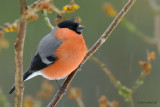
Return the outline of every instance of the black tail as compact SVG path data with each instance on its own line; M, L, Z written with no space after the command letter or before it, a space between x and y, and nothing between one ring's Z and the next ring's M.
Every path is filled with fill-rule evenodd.
M12 93L15 89L15 83L9 92L9 94L13 94Z
M23 81L27 79L32 73L33 72L30 72L29 70L23 74ZM15 88L15 83L9 92L9 94L12 94L14 92Z

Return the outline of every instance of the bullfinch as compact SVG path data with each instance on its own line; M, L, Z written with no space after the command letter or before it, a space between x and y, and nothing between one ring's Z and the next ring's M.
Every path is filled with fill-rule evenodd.
M87 50L87 48L84 40L82 34L83 27L78 23L74 21L70 20L66 20L66 21L61 22L48 34L44 37L42 39L39 43L36 54L31 62L29 69L23 74L23 80L25 81L30 79L38 75L42 75L43 77L48 79L51 80L56 80L64 78L77 68L84 58L86 54ZM8 92L11 94L15 89L15 85L13 85L12 89Z

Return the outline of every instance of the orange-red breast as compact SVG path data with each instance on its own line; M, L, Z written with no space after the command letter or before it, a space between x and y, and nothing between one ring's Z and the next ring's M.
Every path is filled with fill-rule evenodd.
M56 80L61 79L67 76L73 71L77 68L84 58L86 54L87 50L85 42L81 33L82 33L83 27L78 23L74 21L68 20L67 20L60 23L48 34L44 37L43 37L38 46L36 54L33 59L29 68L24 74L23 76L23 80L25 81L32 78L38 75L41 75L46 78L50 80ZM9 93L11 94L15 89L15 84L10 91Z

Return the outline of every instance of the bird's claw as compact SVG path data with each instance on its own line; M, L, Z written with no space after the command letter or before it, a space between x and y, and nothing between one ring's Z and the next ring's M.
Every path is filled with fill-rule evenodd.
M63 94L66 94L66 87L62 86L60 86L59 89Z

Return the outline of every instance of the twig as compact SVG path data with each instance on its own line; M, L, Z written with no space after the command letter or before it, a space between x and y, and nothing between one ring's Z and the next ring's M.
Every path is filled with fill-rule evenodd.
M43 12L44 18L49 28L54 29L54 27L51 23L50 20L47 15L47 11L45 9Z
M155 14L154 15L154 37L156 44L154 45L158 48L157 49L160 56L160 29L159 31L160 27L160 4L157 4L159 3L155 0L149 0L149 3L152 9Z
M85 107L83 102L81 98L76 98L76 101L79 106L80 107Z
M155 34L155 39L157 40L157 44L156 44L159 55L160 55L160 12L157 12L154 16L154 26L155 32L154 30Z
M15 88L16 86L15 91L14 106L15 107L22 107L23 97L23 92L24 88L23 81L23 53L24 41L26 32L26 28L27 22L26 24L25 20L22 20L20 21L19 30L17 35L17 39L15 45L15 64L16 68L15 77ZM20 6L20 17L21 17L26 9L26 1L24 0L19 0Z
M147 43L151 45L154 45L155 47L156 42L154 38L150 37L142 32L138 29L137 28L135 32L134 32L136 35L137 36L141 39L145 41Z
M129 102L131 106L131 107L135 107L133 97L132 92L129 96Z
M116 101L109 101L107 97L106 99L106 96L102 95L98 100L99 103L99 107L118 107L119 103Z
M150 37L143 32L142 32L138 29L137 28L135 25L126 18L123 18L123 19L121 23L126 29L135 34L135 36L136 36L143 40L147 43L151 45L155 45L156 43L155 39L151 37Z
M142 68L143 66L144 71L142 72L141 73L139 77L135 83L132 87L133 88L128 88L120 83L111 72L106 66L104 63L103 63L97 58L93 56L92 55L90 59L98 65L107 75L110 79L111 81L118 90L119 94L124 97L126 101L128 101L131 105L131 107L135 107L134 104L133 98L133 94L139 86L143 84L144 79L147 75L149 71L150 73L151 67L150 62L153 60L155 60L155 53L153 52L148 52L147 50L147 61L145 62L140 61L139 63Z
M95 44L91 47L86 56L80 65L83 65L93 53L95 53L98 48L105 42L111 33L116 27L118 24L122 19L127 12L132 6L135 2L137 0L129 0L124 7L115 18L108 28L102 35ZM56 94L48 105L48 107L55 107L55 106L59 101L62 97L64 93L65 92L63 92L60 90L58 90ZM66 89L69 85L73 78L77 72L77 70L78 68L72 72L67 78L64 82L62 86L63 87Z
M70 97L73 97L76 101L78 105L78 107L85 107L83 101L82 102L82 97L80 89L76 88L71 88L70 91Z
M144 78L147 76L143 73L145 72L141 72L141 73L138 79L135 83L132 88L132 92L136 92L135 91L141 84L143 84Z
M131 105L131 107L134 107L134 103L133 100L132 95L133 91L132 93L131 89L128 88L122 84L121 83L121 82L116 79L116 78L106 66L104 63L103 63L97 58L93 56L92 55L90 59L98 65L107 75L111 81L118 90L118 93L125 98L125 100L129 102Z
M36 13L37 12L41 10L52 11L54 6L54 9L58 9L52 4L52 0L38 0L29 6L28 7L23 13L20 18L15 20L12 24L9 24L9 26L0 27L0 37L4 35L6 31L7 32L10 32L17 31L18 28L17 25L20 25L21 21L22 21L26 20L27 22L32 21L37 19L33 19L33 17ZM15 28L16 25L16 30ZM8 24L7 22L6 24Z
M108 68L105 66L105 64L98 60L96 57L92 56L91 57L90 59L94 62L107 74L111 81L116 87L120 89L122 87L116 83L118 83L118 81Z
M59 9L54 5L54 7L53 12L54 10L57 14L61 15L65 13L64 11Z

